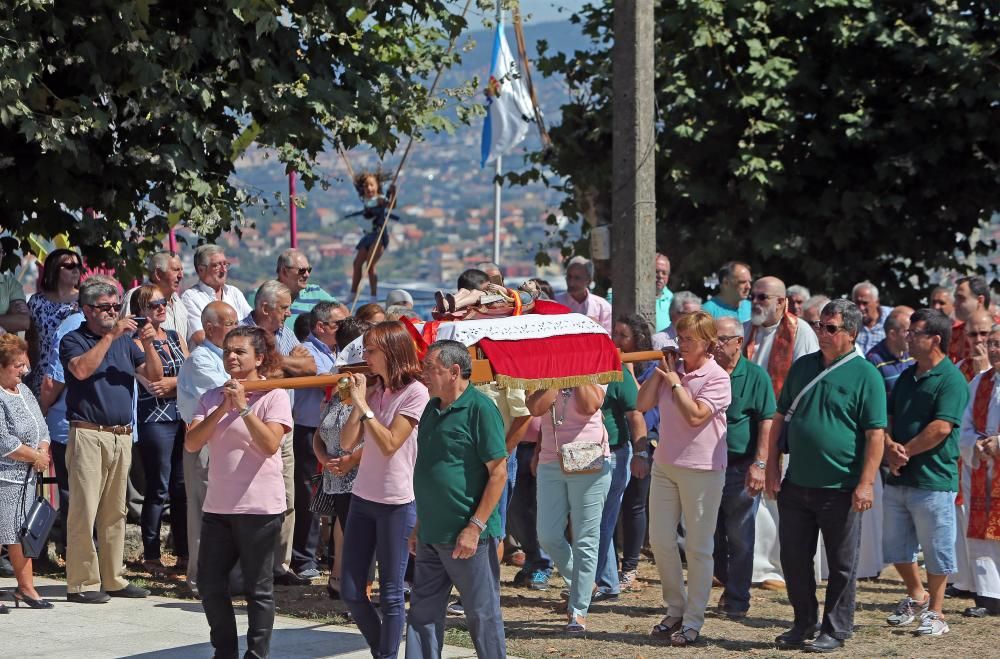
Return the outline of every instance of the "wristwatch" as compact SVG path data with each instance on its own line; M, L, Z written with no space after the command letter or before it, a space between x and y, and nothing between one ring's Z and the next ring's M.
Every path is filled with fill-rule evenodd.
M674 389L682 388L683 385L680 383L675 383L671 385L671 391L676 390Z
M637 457L647 459L649 456L648 451L638 451L633 454L633 457Z
M369 409L361 415L360 422L364 422L375 418L374 413Z
M762 460L757 460L752 463L754 467L755 466L761 469L765 469L766 467L766 462Z
M244 408L239 412L239 416L242 418L246 418L252 411L251 407L249 406L248 406Z
M486 524L480 520L476 516L472 516L469 520L469 522L479 528L481 532L486 530Z

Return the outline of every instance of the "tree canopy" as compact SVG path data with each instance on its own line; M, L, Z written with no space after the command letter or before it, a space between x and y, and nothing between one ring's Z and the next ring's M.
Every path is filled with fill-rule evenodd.
M771 274L830 293L847 293L853 283L867 278L880 286L887 301L916 303L933 269L964 269L963 256L993 249L989 240L972 246L969 237L1000 208L1000 18L997 4L958 0L876 2L872 0L681 0L657 4L655 35L657 226L657 247L672 259L671 288L704 289L703 279L727 259L748 260L756 274ZM573 218L591 212L610 217L612 0L590 4L573 17L591 41L591 47L571 55L542 53L539 70L566 78L574 100L562 108L562 123L551 131L556 148L537 157L536 178L542 166L551 167L568 194L563 210Z
M169 214L177 214L198 234L211 237L235 225L254 195L234 182L235 156L251 142L273 150L284 165L300 174L307 189L317 181L316 156L332 144L348 149L363 143L382 153L394 149L400 136L446 127L438 111L445 100L429 97L425 79L440 66L458 61L446 46L466 23L445 0L294 0L228 0L168 2L153 0L12 0L0 8L0 224L16 236L70 234L88 258L121 268L138 262L137 256L167 231Z

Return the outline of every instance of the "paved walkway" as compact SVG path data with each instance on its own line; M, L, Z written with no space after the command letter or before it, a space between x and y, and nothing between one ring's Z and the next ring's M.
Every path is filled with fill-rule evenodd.
M87 659L91 658L134 657L162 659L185 659L212 656L208 626L200 604L192 601L155 597L144 599L115 599L103 605L71 604L65 601L65 583L36 577L36 587L42 596L53 601L55 607L50 610L15 609L9 595L5 594L2 601L10 610L10 614L0 616L0 656L20 658L33 657ZM270 656L282 659L309 659L325 657L371 658L363 637L355 628L337 626L278 616L275 621ZM453 659L475 657L474 650L448 646L443 656ZM0 589L11 590L17 585L12 578L0 578ZM237 608L238 629L246 630L246 615ZM241 638L241 653L245 648L245 634Z

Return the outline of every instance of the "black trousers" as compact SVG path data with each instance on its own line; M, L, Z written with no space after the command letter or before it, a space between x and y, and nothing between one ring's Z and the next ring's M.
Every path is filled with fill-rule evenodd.
M238 635L229 584L231 570L238 563L242 570L244 594L247 602L248 625L246 658L268 658L275 613L272 562L284 515L226 514L204 513L198 562L198 588L210 630L211 642L217 659L236 659L239 655Z
M312 477L319 472L319 466L313 450L312 441L316 428L296 425L293 431L295 511L295 523L293 533L291 567L296 572L318 568L317 557L320 535L320 517L312 513L309 508L312 498Z
M861 514L852 509L853 489L806 488L792 484L786 478L778 494L780 557L786 581L787 594L794 611L794 627L804 631L816 625L818 618L814 556L819 534L822 532L829 570L821 632L842 640L852 637L856 592L856 581L861 534Z
M58 538L65 548L68 526L69 494L69 477L66 462L66 444L53 441L49 444L56 477L59 497L59 519L60 525Z

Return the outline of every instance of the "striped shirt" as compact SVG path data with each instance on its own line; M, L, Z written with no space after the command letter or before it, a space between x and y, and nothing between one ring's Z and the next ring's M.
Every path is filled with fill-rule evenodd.
M889 349L885 338L872 348L866 355L867 360L874 365L882 377L885 384L887 394L891 392L893 387L903 371L904 371L915 363L915 359L906 352L901 355L896 355Z

